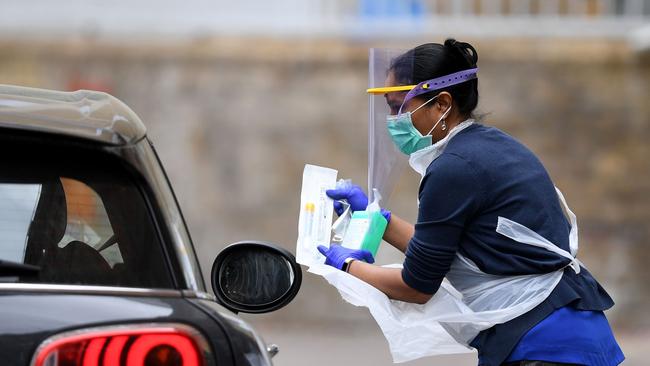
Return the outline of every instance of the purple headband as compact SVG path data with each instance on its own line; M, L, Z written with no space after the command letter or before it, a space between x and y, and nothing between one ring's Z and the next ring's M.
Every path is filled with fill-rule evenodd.
M478 68L464 70L451 74L428 80L421 82L408 92L404 99L403 104L415 97L432 91L462 83L477 78Z

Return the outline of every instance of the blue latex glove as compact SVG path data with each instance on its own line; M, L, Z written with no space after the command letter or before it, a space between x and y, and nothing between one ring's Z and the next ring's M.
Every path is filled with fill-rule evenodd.
M334 209L338 216L342 215L344 211L342 204L337 200L345 199L350 205L351 212L366 210L368 203L368 199L362 188L357 185L353 184L339 189L331 189L326 191L327 195L334 200ZM391 216L391 212L382 208L381 213L387 221L390 222Z
M362 260L368 263L374 263L374 258L371 252L364 250L355 250L343 247L344 246L333 244L328 248L322 245L318 246L318 251L326 257L325 264L336 268L342 271L343 264L347 258L352 258L356 260Z
M368 205L368 198L360 186L352 184L339 189L331 189L326 191L327 195L334 200L334 209L339 216L342 215L344 210L342 204L338 200L345 199L350 205L351 212L360 211L364 211Z

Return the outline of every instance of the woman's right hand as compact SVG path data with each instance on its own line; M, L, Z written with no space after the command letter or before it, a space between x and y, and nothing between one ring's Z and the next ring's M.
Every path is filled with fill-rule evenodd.
M340 188L331 189L326 191L327 195L334 200L334 209L339 216L343 214L343 206L339 200L345 199L350 205L351 212L366 210L368 203L368 199L362 188L360 186L353 184L347 184Z

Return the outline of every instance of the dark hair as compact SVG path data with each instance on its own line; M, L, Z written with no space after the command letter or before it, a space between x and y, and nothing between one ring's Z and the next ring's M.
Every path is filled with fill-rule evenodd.
M391 62L390 69L394 74L397 82L407 85L412 84L417 84L423 81L450 74L460 71L477 67L478 55L476 50L469 43L459 42L454 39L447 39L443 45L435 43L429 43L418 46L397 57ZM471 116L478 103L478 78L469 81L423 94L419 97L428 99L443 91L449 92L458 107L460 114L467 117Z

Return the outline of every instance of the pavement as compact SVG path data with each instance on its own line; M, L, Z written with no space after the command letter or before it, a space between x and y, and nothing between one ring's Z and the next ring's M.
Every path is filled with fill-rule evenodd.
M308 365L312 366L339 365L393 365L386 341L378 327L372 321L344 322L337 324L318 322L303 322L281 323L264 318L257 318L251 314L243 317L255 327L267 343L273 343L279 346L280 352L273 360L275 366L287 366ZM614 331L627 359L622 365L631 366L640 366L649 364L644 355L650 336L650 331L632 333ZM477 366L477 353L458 355L435 356L400 364L406 366L435 366L439 365L468 366Z
M308 365L312 366L329 365L391 365L392 361L387 342L377 326L370 326L363 324L339 324L335 325L314 323L284 325L264 322L251 322L267 343L273 343L279 346L280 351L273 360L275 366L289 366ZM401 364L407 366L434 365L452 365L456 366L471 365L476 365L476 353L461 355L431 357Z

